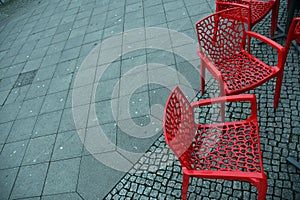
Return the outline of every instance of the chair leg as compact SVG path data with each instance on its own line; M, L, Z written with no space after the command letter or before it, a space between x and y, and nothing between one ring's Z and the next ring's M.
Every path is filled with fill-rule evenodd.
M276 79L276 86L275 90L274 103L274 108L277 108L279 103L281 89L283 77L283 70L280 72L279 73Z
M275 3L275 4L272 10L272 16L270 36L273 37L277 28L278 20L279 4L280 3L279 0L276 0Z
M258 200L264 200L266 199L266 195L268 186L267 182L267 178L265 174L263 174L263 178L260 179L252 178L248 180L257 188L258 194Z
M186 200L187 198L188 186L189 182L189 178L190 176L186 174L183 173L183 177L182 190L182 200Z
M205 64L203 60L201 58L200 69L200 86L202 95L204 94L205 90Z
M267 190L268 186L266 177L262 178L264 179L261 179L259 186L257 187L258 191L258 200L265 200L266 198Z

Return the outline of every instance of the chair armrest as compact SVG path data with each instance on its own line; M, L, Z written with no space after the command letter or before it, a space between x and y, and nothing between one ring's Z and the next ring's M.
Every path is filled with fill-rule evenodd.
M215 67L213 63L205 56L199 51L197 51L197 53L200 58L204 63L205 61L206 66L210 72L217 80L218 81L222 81L222 77L221 72L218 71Z
M257 109L256 96L253 94L242 94L238 95L224 96L221 97L213 98L202 100L195 102L191 103L191 106L192 108L204 106L206 105L217 104L228 102L236 102L245 101L249 101L251 105L251 114L249 118L250 119L257 119Z
M220 5L229 6L229 8L236 7L244 8L249 10L250 8L248 5L236 3L230 2L226 1L228 2L223 1L225 2L220 1L216 1L217 6Z
M284 63L283 63L285 48L281 45L274 41L260 34L250 31L246 31L246 34L251 37L255 38L267 44L272 47L276 50L277 50L278 54L278 62L279 66L277 67L282 68L284 65Z

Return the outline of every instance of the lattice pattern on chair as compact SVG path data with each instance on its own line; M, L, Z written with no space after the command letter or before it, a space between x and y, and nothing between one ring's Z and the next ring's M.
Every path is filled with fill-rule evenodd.
M278 78L277 79L274 102L275 109L278 105L283 74L284 62L284 48L280 45L270 39L256 33L250 31L246 31L243 24L244 19L241 13L244 8L235 8L219 12L202 19L196 23L196 28L198 37L199 49L198 54L201 60L200 69L201 76L200 78L200 82L202 93L204 93L205 77L205 69L207 68L212 75L219 81L221 95L227 95L238 94L253 89L274 77ZM246 37L253 37L262 41L278 51L277 65L271 66L263 62L252 55L244 49L246 40Z
M191 144L192 139L196 130L194 123L194 114L191 107L189 102L177 86L169 97L168 102L165 109L165 116L164 120L165 122L164 126L165 132L164 130L167 143L175 153L177 157L181 157L189 147Z
M247 16L248 20L248 25L249 30L251 30L253 26L263 19L272 9L271 35L272 37L277 27L278 14L279 4L279 0L216 0L216 11L219 12L219 11L236 7L239 5L247 6L249 8L243 11L243 16Z
M227 12L223 12L219 15L215 15L200 21L197 24L197 32L198 34L200 51L211 60L215 65L223 61L221 60L227 59L239 52L243 43L243 35L245 31L244 26L242 21L235 19L242 19L240 16L242 12L233 13ZM237 9L233 9L230 11L242 11Z
M164 118L163 122L164 126L164 134L166 142L178 158L181 164L183 173L182 199L186 199L188 188L189 177L220 179L248 181L258 188L258 199L265 199L267 188L267 180L263 170L258 128L257 119L256 101L254 95L236 95L221 97L213 99L208 99L195 102L190 105L184 95L178 87L175 87L171 93L166 104ZM225 122L213 124L196 124L194 120L194 110L200 107L215 104L222 104L226 102L250 102L251 112L249 117L244 120L233 122Z
M234 59L230 58L225 60L218 65L216 65L217 69L220 71L223 76L225 82L229 93L234 94L238 91L250 87L259 83L268 77L271 77L275 70L275 69L270 67L266 65L262 62L251 56L243 51L235 55ZM231 67L235 65L237 67Z
M206 126L199 128L191 146L191 152L189 159L191 162L188 168L198 170L213 170L232 171L255 172L261 172L261 159L259 147L259 137L257 129L258 129L257 124L252 122L240 122L232 125L214 126Z

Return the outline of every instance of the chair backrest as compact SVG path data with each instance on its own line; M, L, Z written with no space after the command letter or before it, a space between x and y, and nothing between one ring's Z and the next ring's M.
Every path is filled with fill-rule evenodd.
M166 103L164 114L163 127L164 125L164 134L166 142L178 158L183 166L185 162L184 155L188 150L193 141L195 135L196 129L196 125L194 119L194 113L192 108L189 102L177 85L172 91Z
M211 15L207 17L202 19L196 23L197 37L198 35L199 52L207 58L216 65L225 59L229 58L237 53L241 51L245 44L245 29L244 25L245 19L242 15L242 8L234 8L232 9L224 10Z
M300 43L300 17L295 17L297 18L294 18L291 24L289 29L288 34L286 41L285 49L286 55L287 56L290 46L290 45L293 40L297 40L298 43Z

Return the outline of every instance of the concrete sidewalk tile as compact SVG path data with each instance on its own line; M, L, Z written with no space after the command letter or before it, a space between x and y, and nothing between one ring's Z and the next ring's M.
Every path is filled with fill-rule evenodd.
M62 51L61 58L60 57L60 62L70 60L77 58L78 58L80 51L80 47L76 47L74 48Z
M121 61L117 60L119 61L111 62L113 63L107 65L97 66L96 79L96 81L103 81L118 78L120 77L121 65ZM102 70L105 68L105 71ZM104 67L108 66L107 67L107 68ZM101 72L101 77L100 75Z
M146 19L149 16L157 15L160 14L164 14L164 9L162 4L156 4L158 5L149 6L145 6L144 9L144 13Z
M83 143L80 139L78 134L76 130L74 131L69 131L58 134L57 137L53 151L53 154L51 160L59 160L77 157L82 155L81 154L83 145Z
M189 14L189 16L198 16L199 18L199 13L202 14L207 13L207 14L214 11L214 9L213 11L208 3L201 3L203 4L195 5L187 7L187 10ZM201 19L200 17L199 19Z
M149 83L147 75L147 67L145 64L145 66L138 68L127 75L121 77L120 82L119 96L121 97L122 96L131 95L132 93L136 93L143 92L148 90L148 86L147 84ZM137 71L136 73L134 72Z
M27 100L23 102L23 103L17 117L18 119L23 118L34 116L38 115L38 114L43 103L44 97L35 97L37 98Z
M114 79L113 79L102 81L99 82L94 85L95 89L95 102L103 101L113 99L118 97L119 95L118 90L119 92L119 83L120 79L118 78ZM87 91L90 92L85 95L91 95L91 91ZM113 92L113 91L117 91L118 92ZM93 92L92 96L94 94Z
M58 110L58 111L51 112L43 114L38 116L37 119L34 130L33 131L32 137L37 137L57 133L63 111L62 110Z
M36 117L28 117L30 118L25 118L17 120L14 123L9 134L7 141L10 142L18 141L28 139L31 137L34 126L36 121Z
M135 19L139 19L143 18L144 14L143 16L143 12L142 10L138 10L138 11L131 12L129 13L125 13L125 21L135 21Z
M175 60L174 55L172 52L160 50L156 50L158 51L152 52L147 54L147 62L150 63L157 63L167 65L173 65L175 64Z
M18 77L16 74L15 76L13 76L1 79L0 84L0 91L4 91L12 89Z
M50 80L43 80L45 81L40 81L32 84L26 95L26 99L30 99L43 96L46 95L50 82Z
M64 49L69 49L77 47L82 45L83 43L84 35L79 35L81 36L78 36L70 38L66 41L66 45L65 45Z
M14 182L16 178L18 172L18 168L12 168L10 169L0 170L0 189L1 187L0 198L3 199L9 199L9 196L14 184Z
M9 122L8 122L0 124L0 144L4 144L5 143L8 136L10 132L12 125L13 125L13 121Z
M53 36L52 43L58 43L56 42L66 41L70 34L71 30L67 30L67 31L57 34Z
M44 56L43 59L41 66L41 68L42 68L56 64L59 62L62 55L62 53L60 52L56 52L58 53L54 53L49 55Z
M68 75L72 73L74 73L74 71L75 71L77 67L79 62L78 63L78 59L74 59L70 60L58 63L57 66L56 71L55 69L54 77L62 77L66 75Z
M36 138L30 139L29 144L26 151L22 164L23 165L27 165L41 163L49 161L52 153L53 148L55 141L56 135L50 135L48 136L44 136Z
M70 87L71 80L73 76L73 74L66 74L68 75L59 76L52 79L47 94L56 93L61 91L68 90Z
M26 95L30 87L30 85L25 85L27 86L19 87L15 88L10 91L10 93L5 102L5 104L9 104L17 102L21 102L25 100Z
M66 200L82 200L82 198L75 192L71 193L59 194L54 195L44 196L40 199L44 200L63 200L61 199Z
M130 94L129 96L123 96L119 98L119 111L118 120L122 120L127 119L139 117L147 115L150 113L149 102L149 98L148 91L143 92Z
M166 12L178 9L185 7L185 5L183 1L181 0L180 1L178 0L176 1L164 2L164 4L163 5Z
M5 77L8 77L20 74L22 71L25 63L22 63L18 64L8 67L6 73L5 72Z
M175 20L167 23L169 28L172 30L181 31L179 32L186 30L193 28L194 28L194 26L191 22L190 18L188 17L178 20Z
M59 53L63 50L66 44L66 41L62 41L60 42L59 42L49 45L49 47L47 51L46 55L49 55Z
M28 53L30 55L28 55L30 59L34 59L43 58L45 56L48 49L48 46L43 46L45 47L35 48L32 52Z
M134 70L135 74L136 73L141 71L136 71L135 67L136 68L139 67L141 65L145 65L146 63L146 55L142 55L140 56L132 57L128 59L122 60L121 63L122 63L121 66L121 75L124 75L125 73L129 74L131 70ZM145 69L140 69L143 70Z
M43 81L49 79L51 79L52 78L54 73L56 69L56 65L49 65L51 66L46 66L48 67L44 68L38 70L36 75L33 81L34 82Z
M64 109L61 122L59 126L59 130L57 131L62 132L64 132L72 130L75 130L76 128L74 122L73 114L72 112L72 108L67 108L65 109Z
M100 41L102 37L103 31L93 31L95 32L90 32L84 35L84 40L83 42L84 44L94 42L98 42Z
M21 167L14 186L11 196L12 199L17 198L32 197L41 195L48 167L48 163L44 163L44 164L33 165L29 166L25 166Z
M155 5L162 4L162 0L147 0L145 1L144 2L144 7L152 6Z
M142 128L141 127L149 125L150 122L148 114L144 116L130 119L118 121L117 138L117 147L119 152L120 150L120 153L124 153L121 151L126 151L130 153L145 153L157 138L158 136L157 132L155 132L155 129L151 130L147 130L145 129L141 132ZM126 124L130 124L134 122L137 127L130 130L126 130ZM133 158L128 158L134 163L138 161Z
M146 27L150 27L155 26L153 27L158 27L158 25L165 24L166 24L167 20L166 22L166 18L164 14L163 13L159 13L159 14L147 16L145 16L145 25Z
M108 124L95 125L97 126L87 128L84 143L84 150L83 155L97 154L102 153L108 152L117 150L116 149L116 141L117 143L116 137L117 131L117 127L116 123L106 123Z
M10 93L11 90L7 90L5 91L1 91L0 94L0 105L3 105L5 102L7 98Z
M94 86L92 85L88 85L72 89L69 93L68 100L70 100L70 103L69 107L73 106L74 107L75 107L88 104L91 103L92 95L96 94L93 91L92 93L93 88L94 87L98 86L95 84ZM77 96L73 95L73 91L76 90L76 95L79 95ZM102 95L101 96L102 98Z
M187 11L185 7L182 7L182 8L166 12L166 15L167 21L171 21L184 18L188 15Z
M73 158L75 159L70 159L66 160L51 162L50 165L49 170L45 184L45 186L43 192L44 195L48 195L61 193L70 192L75 192L76 190L78 178L79 169L80 165L80 158Z
M84 156L82 159L80 168L80 172L78 184L78 193L85 199L103 199L103 198L107 193L124 174L124 172L117 171L103 164L97 160L92 156Z
M100 124L112 123L116 121L115 117L112 112L112 109L117 110L118 103L117 99L111 99L113 100L101 101L94 104L99 123Z
M138 19L134 21L125 21L124 27L124 31L127 31L133 29L139 28L143 28L145 25L144 20L145 19L141 18L139 19Z
M64 90L66 91L56 92L58 93L48 94L45 98L45 100L42 106L40 114L41 113L45 113L54 111L63 109L64 107L65 102L67 98L68 92L68 90Z
M0 155L0 160L5 160L5 162L1 162L0 167L0 169L11 168L15 167L19 167L22 161L23 157L25 153L26 148L28 141L29 140L26 140L17 142L11 143L9 143L5 144L3 149Z
M21 107L21 102L17 102L13 103L7 104L1 107L0 112L0 123L2 123L14 120L16 117Z

